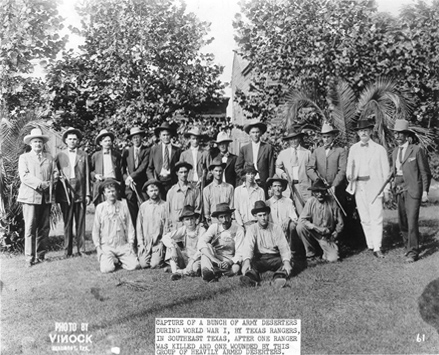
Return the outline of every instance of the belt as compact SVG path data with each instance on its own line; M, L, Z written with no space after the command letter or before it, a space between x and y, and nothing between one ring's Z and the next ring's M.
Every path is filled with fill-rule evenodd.
M359 176L355 179L358 181L366 181L370 180L370 176Z
M297 180L291 180L291 183L293 184L297 184L300 182Z

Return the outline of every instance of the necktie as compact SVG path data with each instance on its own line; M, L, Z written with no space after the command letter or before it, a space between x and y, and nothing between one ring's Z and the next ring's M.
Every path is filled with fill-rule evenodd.
M400 147L399 150L399 161L402 166L403 158L403 147Z
M42 154L40 153L38 153L37 155L38 157L38 159L41 163L42 158Z
M170 164L169 152L168 148L165 144L164 161L163 167L165 170L169 170L169 162Z
M68 151L71 153L75 153L75 150L73 149Z
M361 143L360 146L363 147L368 147L369 145L369 143Z
M134 151L134 156L135 168L137 168L139 163L139 149L135 148Z
M291 148L293 149L292 162L292 166L298 166L298 156L297 149L295 148Z

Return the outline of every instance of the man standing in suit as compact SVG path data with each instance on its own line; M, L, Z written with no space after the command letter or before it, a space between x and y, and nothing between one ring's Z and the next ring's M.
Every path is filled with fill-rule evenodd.
M347 191L351 194L355 195L355 199L363 230L365 235L368 248L372 250L375 257L380 258L385 258L381 250L383 230L383 195L381 194L372 202L377 195L388 177L390 171L388 158L385 148L372 140L371 135L373 131L374 123L367 119L362 119L357 122L356 132L361 140L350 147L347 165L347 177L349 184ZM384 197L386 201L389 197L389 190L387 186L384 191Z
M194 187L199 190L202 182L202 180L206 178L206 172L208 160L208 155L200 146L200 140L202 135L199 128L195 127L190 130L184 134L185 138L188 138L190 142L190 148L181 153L180 157L179 162L185 162L190 164L194 168L189 171L188 181L192 183Z
M223 174L223 179L226 183L230 184L234 187L241 182L238 177L235 165L236 165L237 156L229 152L228 149L229 145L232 141L231 137L224 132L220 132L217 136L216 144L219 150L217 153L212 156L212 160L220 158L222 162L226 164Z
M169 125L170 124L166 122L155 129L155 135L160 138L160 143L152 147L150 151L149 163L147 170L147 176L148 180L153 179L157 179L163 185L162 198L166 200L167 193L172 186L177 182L177 178L175 174L171 174L176 164L180 158L181 152L180 148L172 144L171 143L171 137L176 134L176 130Z
M347 157L346 150L343 148L334 146L336 135L340 132L330 124L325 122L322 127L321 134L322 136L323 146L316 148L312 154L307 169L307 173L310 179L315 182L320 178L326 182L339 201L343 203L345 199L344 197L346 185L345 183L346 175L346 167Z
M135 227L140 204L144 201L142 192L142 188L147 179L146 172L149 160L149 149L143 146L142 142L145 132L139 127L133 127L130 131L129 137L134 145L129 148L124 150L122 157L122 172L125 183L125 195L133 224Z
M265 187L266 180L274 175L275 171L274 151L271 145L267 143L261 142L260 137L267 131L267 125L261 122L255 123L244 125L244 131L251 137L251 143L248 144L241 147L236 163L236 171L238 176L242 176L243 168L245 164L252 164L258 172L255 178L257 183L263 188Z
M110 178L115 179L120 183L122 183L121 156L118 152L113 149L114 134L103 128L95 139L95 144L101 146L102 150L95 152L91 158L91 178L94 183L93 190L93 202L96 206L104 200L101 195L99 187L101 183Z
M64 226L64 251L65 257L71 257L73 250L73 221L75 221L76 231L76 240L78 255L81 256L85 251L85 225L86 205L90 204L91 200L90 175L89 157L84 151L78 148L83 136L80 130L70 127L64 133L62 137L67 148L59 152L55 159L56 166L60 173L60 180L57 185L56 196L56 200L60 205L63 216Z
M297 127L292 127L287 133L283 140L289 141L290 147L281 151L278 156L276 162L276 174L289 182L289 189L293 188L292 194L294 203L298 214L300 214L307 200L311 195L310 191L308 190L311 184L311 181L307 174L307 166L311 159L311 152L303 147L301 145L303 134Z
M31 147L31 151L20 156L18 166L21 183L18 194L17 201L22 203L24 223L25 255L25 266L30 268L33 264L44 261L46 250L46 244L50 229L49 223L52 199L53 179L57 179L57 174L54 168L54 161L50 154L43 152L44 144L50 139L38 128L34 128L30 134L24 137L24 143Z
M406 261L410 263L414 262L418 259L419 247L419 229L418 225L419 213L421 202L427 202L431 176L428 162L423 149L416 145L409 143L408 139L411 133L409 129L409 122L405 120L396 120L394 130L394 134L398 147L393 151L392 158L393 163L391 171L395 174L394 185L397 200L399 225L404 244L406 251Z

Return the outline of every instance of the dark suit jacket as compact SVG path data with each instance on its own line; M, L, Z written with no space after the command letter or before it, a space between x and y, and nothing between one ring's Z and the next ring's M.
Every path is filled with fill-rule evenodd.
M195 165L194 163L191 149L185 150L185 151L181 153L179 161L182 162L186 162L192 165L193 169L189 172L188 177L188 181L192 181L193 180L194 170L196 167L199 180L203 176L203 172L207 169L208 159L208 152L204 151L200 148L199 147L197 154L197 161Z
M258 152L257 163L257 169L259 172L260 180L264 186L266 181L270 176L271 178L275 173L275 166L274 151L271 145L267 143L261 142L260 147ZM236 170L239 177L242 178L242 173L245 163L250 164L254 164L254 160L252 148L252 143L249 143L241 148L236 163Z
M98 189L99 185L96 181L95 176L97 173L103 175L104 171L103 162L103 151L101 150L94 153L91 158L90 171L91 169L91 178L94 183L93 190L93 201L99 194ZM121 160L121 154L114 150L111 150L111 154L113 166L115 174L116 180L121 183L121 194L124 190L124 185L122 177Z
M428 192L431 179L431 173L426 156L422 148L416 145L409 144L407 149L403 157L402 165L402 169L404 180L404 184L403 188L408 191L408 192L412 198L420 199L424 190ZM399 151L399 147L396 147L392 154L393 165L392 166L392 171L396 173L396 161Z
M74 193L73 202L85 202L85 196L91 196L90 173L90 164L88 155L78 148L74 167L71 166L69 157L69 153L67 149L58 152L55 158L55 163L60 173L60 176L66 177L65 181L68 192ZM66 192L61 181L58 181L56 189L56 202L67 202ZM73 167L75 174L75 180L70 180L71 170Z
M173 144L172 146L172 150L170 158L170 166L171 174L169 178L170 179L162 180L159 175L163 166L162 143L159 143L151 148L150 153L149 160L149 164L147 170L147 176L148 180L151 179L156 178L161 181L165 181L169 182L173 184L177 182L177 177L173 170L173 169L180 158L181 153L181 149Z
M236 155L229 153L226 164L225 171L225 176L226 182L230 184L234 187L238 185L239 184L241 180L238 176L236 170L236 161L238 157ZM218 154L214 155L211 160L215 159L216 158L222 159L223 155L219 152L214 152Z
M150 149L141 145L139 153L139 164L136 169L135 166L134 147L130 147L124 150L122 154L122 172L124 181L127 179L128 175L131 176L136 184L137 193L141 193L143 186L147 179L146 170L148 166ZM134 192L129 186L125 186L125 194L128 199Z
M340 147L332 147L326 157L326 152L324 147L319 147L312 153L311 158L307 167L307 174L312 181L316 181L318 177L315 171L317 170L320 175L332 186L336 187L345 182L347 157L346 150Z

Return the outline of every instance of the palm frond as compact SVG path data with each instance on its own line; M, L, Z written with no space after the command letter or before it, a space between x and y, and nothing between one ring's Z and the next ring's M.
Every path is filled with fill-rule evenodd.
M357 112L357 99L354 92L346 81L340 79L335 81L330 84L327 97L330 107L330 114L332 121L331 123L338 129L340 130L340 142L345 143L352 140L351 134L355 134L352 129L355 116Z
M285 129L287 129L293 125L296 121L300 110L303 108L311 108L315 110L323 119L325 119L325 115L323 110L322 110L309 92L295 89L293 89L285 96L285 100L283 106L283 112L285 120L284 123Z

